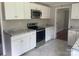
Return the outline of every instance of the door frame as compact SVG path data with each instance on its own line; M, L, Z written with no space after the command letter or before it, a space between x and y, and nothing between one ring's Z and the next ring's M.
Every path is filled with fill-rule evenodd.
M69 9L69 25L70 23L70 7L57 7L59 8L55 8L55 25L56 35L57 33L57 23L56 25L57 21L57 11L60 9L65 9L65 8ZM68 27L69 29L69 26ZM56 36L57 38L57 35Z

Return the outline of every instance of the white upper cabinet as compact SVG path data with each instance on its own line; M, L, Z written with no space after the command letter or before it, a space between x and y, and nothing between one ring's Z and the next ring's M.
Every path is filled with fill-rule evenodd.
M41 6L42 16L41 18L45 19L44 18L46 19L50 19L50 8L45 6Z
M30 3L30 8L33 9L37 9L36 4L34 3Z
M40 10L40 7L41 5L34 3L30 3L30 7L31 9Z
M16 2L15 11L16 11L15 15L17 16L17 19L24 19L25 18L24 15L25 11L24 13L24 3L22 2L18 2L20 3Z
M71 19L79 19L79 3L75 3L77 4L72 4L72 10L71 15Z
M5 17L5 20L15 20L19 19L17 20L22 19L31 19L31 9L40 10L42 13L41 19L46 19L50 18L50 7L44 6L39 4L33 3L29 3L25 2L27 3L23 2L6 2L4 3L4 7L5 11L4 9L5 15L4 13Z
M15 3L11 2L13 3L7 2L9 3L4 3L5 8L4 6L5 10L5 19L16 19L17 16L16 16Z
M24 11L25 9L24 17L25 15L25 19L31 19L31 7L30 9L31 5L30 3L24 3L25 6Z
M24 3L20 2L19 3L17 2L6 2L5 4L4 2L5 14L5 18L6 20L10 20L15 19L13 20L18 19L24 19Z

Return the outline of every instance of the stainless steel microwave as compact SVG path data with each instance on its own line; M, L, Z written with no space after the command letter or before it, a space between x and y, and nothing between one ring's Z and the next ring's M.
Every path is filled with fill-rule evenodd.
M31 9L31 18L34 19L40 19L42 15L42 12L39 10L37 10Z

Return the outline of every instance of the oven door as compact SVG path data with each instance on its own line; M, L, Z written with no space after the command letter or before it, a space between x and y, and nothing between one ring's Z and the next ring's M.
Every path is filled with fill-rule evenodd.
M36 34L37 35L36 38L36 42L41 42L39 41L45 40L45 30L38 30Z

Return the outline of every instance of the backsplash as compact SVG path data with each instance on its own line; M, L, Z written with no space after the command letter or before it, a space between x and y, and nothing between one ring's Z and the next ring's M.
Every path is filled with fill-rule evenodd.
M49 20L47 19L42 20L38 19L32 19L28 20L15 20L5 21L7 20L3 21L3 26L4 30L14 30L27 29L27 24L30 23L37 23L39 27L40 26L46 26L44 25L49 24Z
M16 21L12 20L10 21L3 21L3 26L4 30L14 30L23 29L27 27L26 25L26 21L22 20L24 21L19 20L21 21L15 20Z

